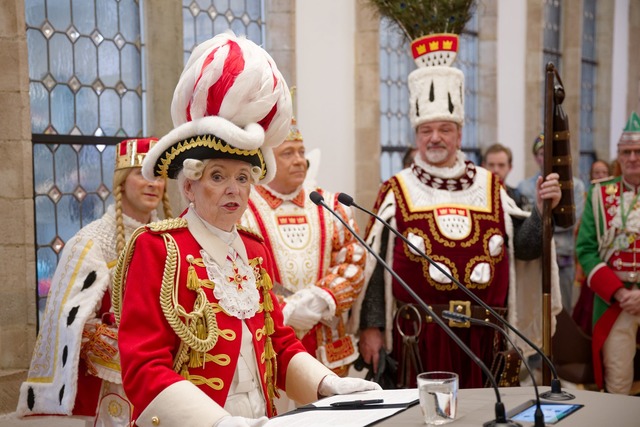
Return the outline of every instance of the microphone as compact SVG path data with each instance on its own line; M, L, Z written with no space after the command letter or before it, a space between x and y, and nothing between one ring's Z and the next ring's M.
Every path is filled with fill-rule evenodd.
M326 204L322 195L315 191L309 194L310 200L315 204L321 206L328 211L341 222L344 226L358 241L368 252L372 254L383 267L387 271L394 277L416 302L445 332L480 368L490 381L495 392L496 396L496 400L495 411L496 419L484 424L484 427L522 427L522 425L516 422L507 419L504 405L501 399L498 386L494 378L488 368L454 332L449 327L445 322L432 311L429 307L389 265L365 242L345 220Z
M466 294L477 303L488 311L505 326L512 331L538 353L543 359L545 363L550 369L553 375L551 382L551 389L540 396L543 398L549 400L559 401L576 399L574 395L562 390L560 381L555 367L547 355L525 335L512 325L479 297L456 279L411 242L407 238L394 228L378 215L362 207L355 203L352 197L345 193L338 194L338 201L343 204L350 207L352 206L370 215L380 221L383 225L397 236L418 254L429 262L433 266L454 283Z
M541 406L540 398L536 381L534 375L520 350L509 336L504 329L490 322L485 321L467 316L459 313L444 310L442 313L442 317L446 319L464 323L464 322L468 322L484 326L488 326L500 332L507 340L513 348L517 351L521 358L524 365L532 380L536 398L536 409L534 413L534 427L545 427L544 417Z

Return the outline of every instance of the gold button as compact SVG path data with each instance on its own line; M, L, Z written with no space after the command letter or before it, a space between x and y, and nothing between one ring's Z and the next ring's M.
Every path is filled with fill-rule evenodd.
M155 416L151 418L151 423L155 426L156 426L160 425L160 421L158 417L156 416Z

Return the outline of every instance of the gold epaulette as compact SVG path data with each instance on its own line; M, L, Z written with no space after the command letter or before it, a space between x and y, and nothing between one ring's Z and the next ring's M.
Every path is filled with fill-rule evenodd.
M172 218L153 222L146 225L147 230L154 233L161 233L167 231L183 228L186 228L188 225L187 220L181 217L176 218Z
M264 239L262 235L257 231L248 227L240 225L236 225L238 232L248 235L248 236L253 238L263 244L264 240Z

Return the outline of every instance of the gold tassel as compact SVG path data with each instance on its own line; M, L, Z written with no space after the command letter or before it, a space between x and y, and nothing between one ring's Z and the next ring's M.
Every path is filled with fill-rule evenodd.
M189 290L196 291L200 286L200 282L197 276L195 269L191 263L188 268L187 283L187 287Z
M275 330L274 326L274 322L271 316L265 316L265 323L266 333L267 335L271 335L273 334Z
M195 351L192 348L190 352L189 365L190 368L194 368L203 366L204 362L204 353ZM196 321L196 336L198 339L203 340L207 337L207 332L203 322L201 318Z
M267 361L272 361L270 360L276 357L276 356L271 340L272 339L267 339L265 343L265 357Z
M271 296L271 294L267 293L265 293L264 297L263 304L265 311L270 312L274 310L274 307L273 302Z
M189 379L189 373L188 368L186 364L183 364L181 368L180 369L180 375L187 380Z
M261 269L262 285L263 290L267 291L267 292L271 290L273 288L273 284L271 280L269 275L265 269Z

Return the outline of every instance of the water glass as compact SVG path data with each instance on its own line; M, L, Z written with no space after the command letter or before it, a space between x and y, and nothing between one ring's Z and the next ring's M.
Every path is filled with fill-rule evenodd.
M417 377L417 383L421 408L427 425L441 425L449 423L455 420L457 409L457 397L459 385L458 375L452 372L438 371L420 373Z

